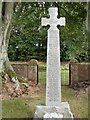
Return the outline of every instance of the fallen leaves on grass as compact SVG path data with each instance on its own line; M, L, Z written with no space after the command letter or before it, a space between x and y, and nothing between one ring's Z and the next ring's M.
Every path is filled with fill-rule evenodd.
M16 84L12 82L8 79L9 80L5 80L3 79L2 95L2 99L7 99L11 98L9 99L16 97L22 97L20 96L25 97L30 96L28 97L32 96L30 97L35 97L39 95L39 92L40 94L43 89L43 86L39 84L37 86L34 82L30 81L26 82L28 83L20 83L20 86L17 91L15 88L16 88Z

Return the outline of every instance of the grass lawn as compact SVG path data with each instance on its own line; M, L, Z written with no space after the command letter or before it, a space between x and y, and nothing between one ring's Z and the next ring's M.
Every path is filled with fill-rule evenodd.
M34 114L36 107L37 104L44 104L45 102L45 92L46 76L46 65L44 64L40 64L39 67L39 83L42 84L43 84L44 88L42 93L37 97L32 97L34 98L30 97L22 98L21 97L10 100L11 99L5 100L4 99L2 103L3 105L3 118L32 118ZM70 107L72 112L76 118L88 118L88 95L86 94L87 93L76 96L75 94L75 91L67 86L63 86L62 87L62 101L63 101L67 102L66 101L70 103ZM63 70L61 71L61 75L62 77L60 78L63 78L62 84L65 85L65 84L67 85L68 83L68 69Z

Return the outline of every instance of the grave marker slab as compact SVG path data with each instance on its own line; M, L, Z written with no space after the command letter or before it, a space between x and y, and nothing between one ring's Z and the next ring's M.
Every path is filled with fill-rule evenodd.
M38 66L39 64L37 60L35 59L31 59L28 64L28 70L30 67L31 71L28 71L28 79L31 79L31 77L33 81L37 84L38 84L38 75L39 77L38 72Z

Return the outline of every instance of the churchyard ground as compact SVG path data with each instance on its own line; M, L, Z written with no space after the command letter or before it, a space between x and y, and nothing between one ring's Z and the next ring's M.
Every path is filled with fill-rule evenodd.
M37 104L41 104L44 105L45 103L45 93L46 77L46 63L42 63L42 61L39 65L39 84L43 85L42 86L42 87L41 91L37 92L35 95L31 96L27 96L12 98L8 99L8 98L3 100L2 103L3 107L2 108L2 112L3 118L32 118L34 114L36 107ZM61 66L62 68L66 67L64 68L66 69L61 69L61 75L65 74L65 77L63 77L62 84L62 99L63 103L65 101L69 102L71 109L71 110L74 115L74 117L79 118L88 118L88 92L81 89L80 91L76 90L74 90L68 86L68 82L69 78L68 73L67 64L65 63L66 64L61 64Z

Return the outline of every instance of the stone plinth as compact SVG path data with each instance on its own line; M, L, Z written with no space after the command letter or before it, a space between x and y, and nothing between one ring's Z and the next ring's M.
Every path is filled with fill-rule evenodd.
M55 112L53 113L46 113L43 118L45 119L43 120L47 120L49 118L55 119L60 118L60 120L64 119L63 118L63 115L61 114L59 114Z
M59 107L55 106L38 106L36 107L36 111L34 116L34 120L37 119L38 120L42 118L44 120L45 120L47 119L47 114L50 115L52 116L48 116L48 118L53 118L53 120L57 118L58 119L60 120L68 118L67 119L69 118L69 120L73 120L73 115L70 110L70 106L69 106L68 102L62 102L60 105L60 107L58 106ZM56 113L56 117L54 119L52 115L53 114L55 115ZM63 119L62 117L63 115Z

